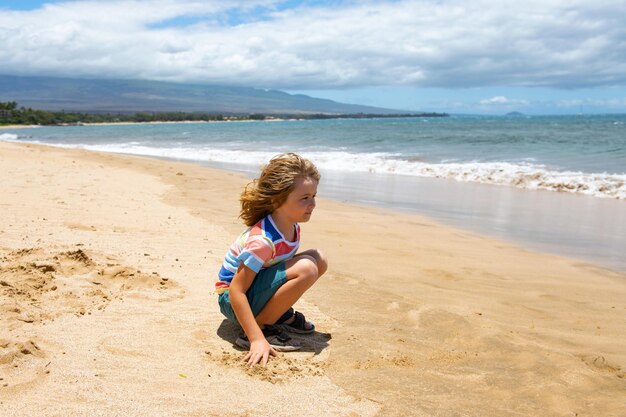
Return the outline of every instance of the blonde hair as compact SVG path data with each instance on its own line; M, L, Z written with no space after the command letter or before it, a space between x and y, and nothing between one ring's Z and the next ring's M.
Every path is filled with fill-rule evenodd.
M259 177L248 184L240 196L241 209L240 216L247 226L252 226L286 202L287 196L294 190L296 178L311 178L318 182L321 177L315 165L310 161L294 153L285 153L273 157L263 168Z

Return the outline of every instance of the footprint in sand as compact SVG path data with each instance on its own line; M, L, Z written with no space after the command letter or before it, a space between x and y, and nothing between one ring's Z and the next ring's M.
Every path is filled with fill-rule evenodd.
M10 390L17 387L32 383L42 376L47 375L46 367L49 362L45 350L41 347L41 343L33 339L21 340L17 338L12 338L12 340L0 339L0 390Z
M31 356L39 358L44 358L46 357L45 353L34 340L27 340L22 342L5 340L0 340L0 365L7 364L15 364L15 362L22 360L26 357Z
M579 355L580 359L588 366L595 371L614 375L621 379L625 379L626 373L619 365L608 360L604 356L598 355Z
M3 338L0 342L0 375L24 382L27 374L23 369L28 369L30 373L45 373L43 360L49 352L44 349L49 343L36 341L38 325L65 315L73 315L79 318L96 310L103 310L114 300L123 300L129 296L154 298L161 301L180 297L182 291L175 282L156 273L146 274L134 268L116 263L113 258L85 251L78 246L62 252L48 248L28 248L0 254L0 317L0 332ZM27 332L33 337L24 341L20 335Z
M102 310L114 299L120 299L134 293L150 296L165 294L177 286L174 282L155 273L147 274L123 265L97 262L81 249L59 252L54 252L40 248L30 248L12 252L4 256L4 261L0 269L0 313L11 322L10 328L15 328L17 322L28 323L36 323L53 319L63 314L85 315L96 309Z

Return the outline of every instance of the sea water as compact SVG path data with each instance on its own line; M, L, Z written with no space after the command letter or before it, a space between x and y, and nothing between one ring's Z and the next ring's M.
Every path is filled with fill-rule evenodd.
M323 174L320 195L344 201L378 205L393 209L418 212L455 226L523 243L528 247L587 259L617 269L626 271L626 115L544 117L456 116L441 118L406 118L299 120L244 122L149 124L49 127L16 130L2 129L0 139L174 159L215 166L254 174L262 163L280 152L298 152L314 161Z

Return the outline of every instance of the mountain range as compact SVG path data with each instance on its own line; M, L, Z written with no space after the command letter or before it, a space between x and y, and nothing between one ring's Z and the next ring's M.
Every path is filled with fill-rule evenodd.
M141 80L87 79L0 75L0 102L16 101L19 107L28 107L41 110L75 112L104 113L169 112L185 112L239 114L259 113L270 114L305 114L310 113L345 114L359 113L381 114L407 113L406 111L343 103L275 90L270 90L247 87L188 84Z

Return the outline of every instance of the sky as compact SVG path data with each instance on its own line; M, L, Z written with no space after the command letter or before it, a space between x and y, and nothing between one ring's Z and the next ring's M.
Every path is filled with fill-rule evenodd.
M96 78L142 79L191 83L246 86L287 91L349 103L413 111L439 111L457 114L504 114L514 111L530 114L626 113L626 0L529 0L389 0L385 1L229 0L154 0L62 1L0 0L0 74Z

